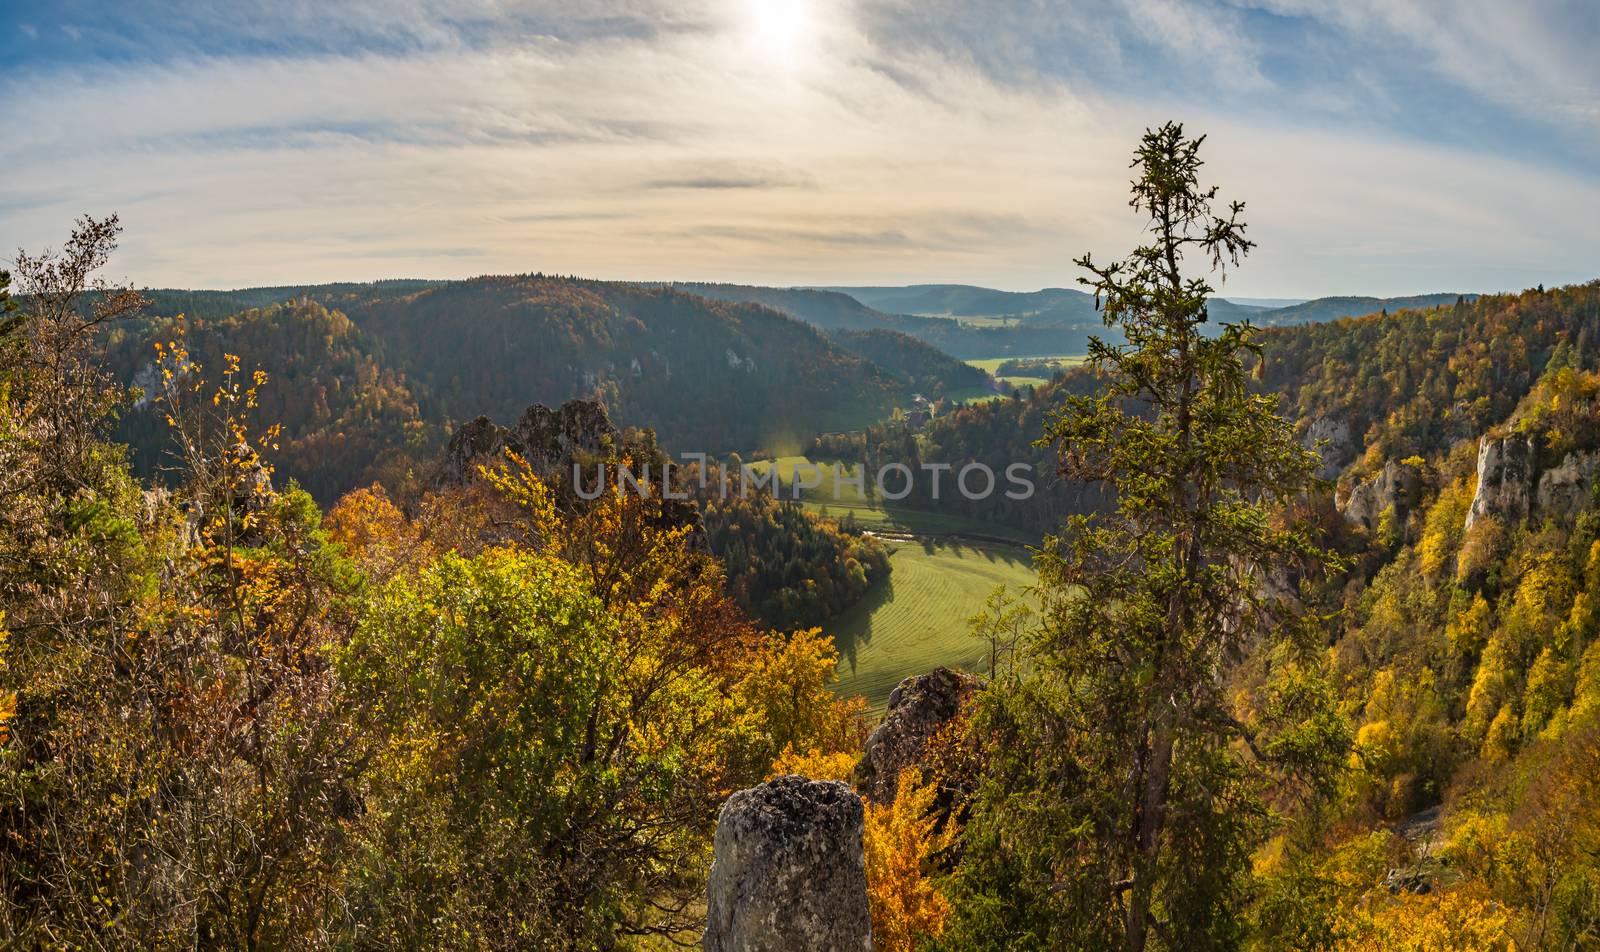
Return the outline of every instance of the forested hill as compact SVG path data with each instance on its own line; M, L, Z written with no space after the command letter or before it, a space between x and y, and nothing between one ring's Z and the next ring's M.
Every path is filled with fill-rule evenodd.
M1326 321L1405 309L1416 310L1450 305L1459 299L1465 302L1477 299L1478 295L1458 295L1451 292L1386 298L1359 296L1339 296L1318 298L1298 304L1265 310L1252 320L1259 325L1283 326Z
M960 320L1003 321L1021 325L1100 325L1092 294L1070 288L1047 288L1030 292L1014 292L970 285L934 284L897 287L835 287L814 289L846 295L866 307L897 314L952 318ZM1213 297L1208 305L1212 321L1238 322L1247 319L1258 326L1284 326L1378 313L1385 310L1416 309L1451 304L1459 297L1454 292L1396 297L1346 296L1323 297L1277 308ZM1465 300L1473 300L1477 295L1464 295Z
M953 390L986 387L989 383L989 374L907 334L888 330L840 330L831 331L829 336L842 347L898 375L919 391L931 397Z
M1435 456L1502 423L1531 391L1556 354L1592 369L1600 356L1600 281L1561 288L1456 300L1448 305L1263 330L1260 337L1266 362L1258 371L1260 388L1278 392L1307 444L1326 438L1330 478L1343 471L1346 485L1371 475L1387 461ZM998 472L1013 462L1031 462L1042 473L1053 469L1053 451L1032 444L1041 435L1045 416L1065 392L1086 392L1096 385L1087 369L1080 369L1017 399L963 407L934 421L913 440L892 426L880 426L866 433L820 440L811 449L822 456L952 463L982 462ZM1041 492L1029 501L944 499L937 505L1042 534L1080 501L1072 489L1041 480ZM906 504L934 504L912 497Z
M1285 395L1285 410L1307 429L1321 417L1350 429L1350 459L1381 459L1433 454L1462 439L1472 439L1507 416L1531 390L1558 349L1564 346L1580 356L1584 366L1595 367L1600 338L1600 281L1581 285L1456 301L1450 305L1264 331L1262 338L1266 362L1261 384Z
M810 325L761 306L709 300L674 290L534 275L484 278L453 282L404 282L219 292L154 292L154 316L117 327L108 337L112 367L129 384L150 384L154 342L183 336L203 367L220 368L225 353L238 354L246 371L260 367L271 375L261 397L268 417L285 425L280 467L323 499L375 478L394 484L440 448L451 423L484 415L510 419L532 402L555 404L580 396L598 396L622 424L655 428L665 443L683 451L744 452L800 444L818 431L862 427L941 379L965 387L974 372L911 342L862 342L882 363L859 356ZM121 428L147 475L162 462L166 436L159 413L147 405L128 413ZM287 293L294 299L257 308L253 304Z
M510 276L453 282L410 293L332 295L328 303L345 311L426 394L422 410L431 418L512 417L531 402L557 403L577 395L598 395L621 423L655 428L665 443L684 450L719 452L763 447L787 434L854 426L887 413L906 392L905 382L838 346L813 327L763 307L708 300L671 289L538 276Z
M108 367L117 377L146 391L146 397L128 409L119 420L117 438L132 447L136 472L147 477L176 462L165 410L151 401L159 382L153 345L181 340L202 373L216 375L226 366L226 353L239 356L244 374L266 369L268 378L257 394L259 419L283 425L283 439L272 456L280 471L294 478L321 500L330 500L351 487L375 481L402 483L408 470L443 446L444 426L425 421L406 373L383 361L375 342L343 314L306 299L205 319L160 317L119 325L108 333L106 356Z

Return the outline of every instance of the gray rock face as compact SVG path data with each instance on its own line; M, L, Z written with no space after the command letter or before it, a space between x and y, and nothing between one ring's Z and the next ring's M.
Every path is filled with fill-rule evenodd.
M891 693L884 719L869 736L854 775L855 785L876 803L890 803L896 796L899 773L905 768L919 763L928 742L938 729L958 714L964 701L979 688L979 680L941 666L928 674L906 678Z
M1349 425L1346 421L1325 417L1319 417L1312 421L1305 434L1305 446L1317 452L1322 461L1317 472L1318 479L1333 480L1354 457L1355 453Z
M1543 472L1539 478L1535 499L1537 510L1542 513L1570 514L1583 506L1590 498L1596 472L1600 467L1600 452L1571 452L1557 465Z
M461 485L476 479L478 465L492 465L502 459L504 451L509 449L526 459L536 474L569 482L572 465L604 454L620 441L620 433L609 419L603 405L594 400L572 400L555 410L538 403L528 408L513 429L500 426L481 416L462 426L452 438L434 480L436 486Z
M1500 438L1485 438L1480 442L1477 467L1478 482L1476 492L1465 522L1465 528L1470 530L1477 520L1492 515L1511 523L1519 522L1529 517L1533 495L1533 449L1528 437L1516 434Z
M703 947L707 952L871 952L871 924L863 856L863 802L847 785L834 781L814 781L791 774L733 794L722 807L714 840L714 860L708 883L708 915Z
M1417 467L1390 460L1378 474L1353 488L1340 510L1350 524L1363 525L1369 532L1376 529L1385 510L1393 508L1398 523L1402 525L1419 499L1421 491L1421 475Z

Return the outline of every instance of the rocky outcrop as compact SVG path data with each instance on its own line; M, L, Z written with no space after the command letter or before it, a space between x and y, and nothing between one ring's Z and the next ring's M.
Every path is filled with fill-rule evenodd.
M714 859L708 883L707 924L702 948L711 952L871 952L871 924L863 855L863 803L847 785L834 781L814 781L791 774L734 794L722 806L714 841Z
M1596 472L1600 467L1600 451L1569 453L1558 465L1546 470L1540 475L1535 496L1535 505L1538 512L1553 514L1570 514L1581 508L1590 500Z
M1420 498L1421 488L1421 474L1417 466L1390 460L1375 476L1357 485L1349 494L1340 508L1347 522L1365 527L1369 532L1376 529L1385 511L1392 509L1397 525L1403 525Z
M604 406L594 399L571 400L555 410L538 404L528 408L513 428L503 427L482 416L460 427L450 440L444 457L430 483L435 490L463 486L479 479L479 467L500 464L508 449L527 461L530 471L552 488L557 506L567 511L584 511L599 494L596 479L608 486L624 486L627 490L661 497L663 472L670 459L656 444L651 430L620 430L610 421ZM668 527L690 527L690 545L709 552L697 505L686 498L663 498L657 522ZM623 457L630 460L627 480L618 471Z
M874 803L891 803L896 795L899 775L904 768L920 763L927 743L939 729L959 713L963 704L979 687L978 678L941 667L928 674L905 678L891 693L884 719L870 734L854 774L855 785Z
M1304 445L1318 454L1321 460L1317 473L1318 479L1333 480L1354 457L1355 451L1348 422L1327 417L1318 417L1311 422L1304 436Z
M1534 456L1532 444L1528 437L1518 434L1498 438L1486 437L1480 442L1477 466L1477 489L1465 522L1465 528L1470 530L1477 520L1494 515L1508 523L1520 522L1530 515L1534 484Z
M462 426L452 438L433 481L436 487L461 485L476 479L478 466L498 462L508 449L525 458L535 473L546 477L557 476L570 483L571 466L606 457L620 443L621 433L610 421L603 405L593 400L572 400L555 410L538 403L528 408L514 427L505 428L481 416Z

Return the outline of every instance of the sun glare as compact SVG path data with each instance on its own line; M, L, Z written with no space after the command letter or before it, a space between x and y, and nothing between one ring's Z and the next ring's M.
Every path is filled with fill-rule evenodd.
M795 65L814 36L816 27L811 0L743 0L749 38L756 52L787 66Z

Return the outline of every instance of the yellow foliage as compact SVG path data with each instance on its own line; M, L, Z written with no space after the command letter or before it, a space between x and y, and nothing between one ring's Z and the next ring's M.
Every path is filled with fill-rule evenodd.
M1446 630L1447 639L1452 653L1459 657L1476 653L1482 649L1487 639L1490 626L1490 608L1486 599L1480 592L1467 609L1459 613L1447 623Z
M1450 563L1461 544L1462 528L1473 492L1467 480L1458 480L1441 491L1438 499L1426 514L1422 537L1418 545L1423 574L1431 578L1440 575Z
M1517 749L1519 737L1518 720L1513 713L1509 704L1503 705L1489 727L1483 746L1483 756L1492 763L1508 760Z
M912 952L922 940L942 935L951 906L929 874L935 854L948 847L955 833L948 823L943 831L936 831L937 817L931 813L937 788L922 781L916 768L908 768L900 774L897 798L886 805L867 803L865 817L864 854L871 912L874 948L882 952Z
M1404 892L1395 897L1376 897L1371 904L1354 907L1347 922L1346 938L1336 948L1337 952L1372 952L1376 950L1407 950L1411 952L1508 952L1514 947L1510 932L1513 914L1505 907L1468 889L1451 889L1420 895Z
M0 691L0 746L4 745L9 737L9 729L8 725L15 713L16 697L15 692ZM7 669L6 650L9 637L9 633L4 626L4 613L0 611L0 675L4 674Z
M858 755L849 751L825 752L814 748L801 754L792 745L783 751L775 762L769 776L774 777L793 774L816 780L835 780L848 782L859 759Z
M739 694L747 709L760 712L761 728L768 734L776 751L816 749L825 753L844 751L857 752L864 737L865 700L859 697L842 699L831 689L836 677L838 651L830 638L814 628L788 634L770 632L761 648L744 659L739 672Z

